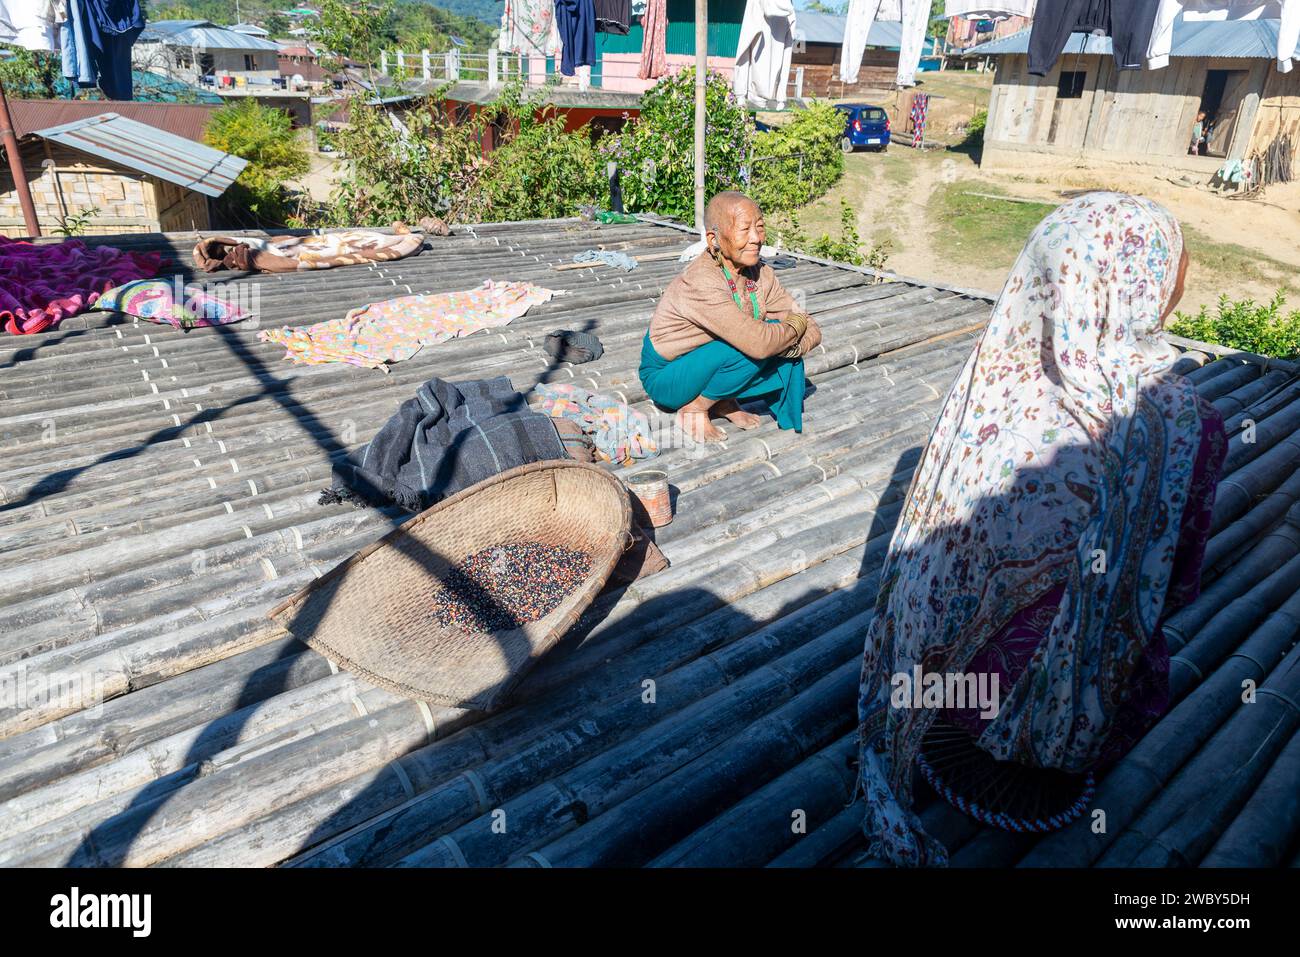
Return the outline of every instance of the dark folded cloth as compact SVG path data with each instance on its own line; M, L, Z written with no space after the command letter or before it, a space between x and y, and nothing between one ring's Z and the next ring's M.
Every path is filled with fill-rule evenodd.
M543 348L550 355L559 361L564 361L580 364L600 358L603 354L603 345L595 335L589 333L565 330L548 333L544 340Z
M420 387L415 397L406 401L368 444L334 466L335 488L322 493L321 504L349 501L382 505L390 502L411 510L420 510L493 475L524 464L567 457L559 434L549 416L533 411L505 376L453 384L434 377Z

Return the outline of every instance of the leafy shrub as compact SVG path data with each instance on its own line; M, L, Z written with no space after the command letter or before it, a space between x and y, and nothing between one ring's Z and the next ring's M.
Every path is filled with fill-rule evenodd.
M346 157L347 171L336 187L323 214L326 222L335 225L387 225L398 219L413 223L429 213L451 219L465 219L484 161L479 141L488 118L484 112L458 123L447 113L444 102L434 96L403 114L401 129L393 124L385 110L366 105L359 96L349 101L349 124L332 134L333 145Z
M689 68L661 80L642 96L641 116L620 134L607 137L598 146L602 159L617 161L622 171L621 184L624 201L630 212L653 212L690 221L694 220L694 68ZM749 152L754 133L749 115L739 106L725 77L710 72L706 79L705 196L711 196L722 190L745 188L740 172Z
M588 127L569 132L551 108L541 109L535 101L522 98L519 86L508 86L495 103L496 110L479 110L474 115L456 116L439 94L403 114L401 128L394 125L384 111L355 101L350 105L350 125L333 135L334 143L346 155L351 169L334 193L325 215L330 222L342 225L383 225L398 219L413 222L431 213L453 221L497 221L573 215L579 205L602 201L606 188L600 161ZM489 126L493 127L497 147L484 157L480 143Z
M886 269L891 245L887 242L874 245L864 252L863 245L856 227L856 216L852 207L847 201L841 199L840 237L834 238L827 233L815 238L807 237L799 223L797 212L792 210L784 216L785 225L774 228L774 236L785 248L829 260L880 270Z
M539 115L530 107L520 106L509 111L516 131L492 153L479 184L476 217L485 221L500 221L571 216L579 204L597 204L603 202L609 191L599 156L587 128L574 132L566 132L563 119L549 106Z
M983 147L984 137L988 114L987 109L979 109L967 123L963 146L972 147Z
M1168 327L1172 333L1196 340L1271 357L1284 358L1300 355L1300 309L1284 314L1285 296L1279 291L1267 305L1261 305L1250 299L1233 302L1225 295L1220 297L1216 314L1212 316L1205 306L1194 316L1178 313Z
M309 168L308 156L292 127L291 117L282 110L263 106L250 97L222 107L214 113L205 131L204 138L210 146L249 160L248 164L222 200L223 210L237 219L247 219L243 212L252 213L254 225L282 225L289 217L289 198L285 186L286 181L306 173Z
M845 115L829 103L813 102L808 108L795 112L789 123L757 134L754 141L755 158L749 193L766 213L779 213L801 206L825 194L843 174L844 158L839 145L845 130Z

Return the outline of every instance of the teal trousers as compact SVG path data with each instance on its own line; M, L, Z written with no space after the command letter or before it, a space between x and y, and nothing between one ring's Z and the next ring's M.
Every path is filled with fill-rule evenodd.
M673 411L702 395L713 400L766 397L780 428L802 432L802 411L806 382L803 358L776 357L761 361L750 358L728 343L717 339L672 360L666 360L653 348L648 332L644 339L639 372L641 381L649 397L663 408Z

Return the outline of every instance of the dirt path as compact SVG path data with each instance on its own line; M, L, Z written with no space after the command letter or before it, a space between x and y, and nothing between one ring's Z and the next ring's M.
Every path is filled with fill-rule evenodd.
M1004 200L983 202L1015 212L1014 223L991 223L986 235L964 223L964 232L954 229L949 213L952 196L986 192L1055 204L1064 201L1063 189L1106 189L1144 194L1168 206L1187 228L1192 264L1180 311L1193 312L1226 294L1235 299L1269 300L1278 289L1288 290L1291 309L1300 305L1300 182L1268 189L1264 202L1231 200L1202 188L1176 185L1155 172L1081 167L1048 176L1029 173L995 173L982 171L968 154L944 150L922 153L895 144L884 154L856 153L846 157L845 179L800 217L808 233L835 232L841 197L855 208L859 232L865 243L893 240L889 269L928 281L997 292L1029 231L1046 210L1032 205L1009 206Z

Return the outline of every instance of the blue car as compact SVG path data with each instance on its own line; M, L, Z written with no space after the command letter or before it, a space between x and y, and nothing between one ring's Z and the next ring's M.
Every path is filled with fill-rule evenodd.
M848 154L860 147L876 151L884 151L890 143L890 123L886 111L880 107L863 104L841 104L836 108L847 115L845 133L841 141L841 149Z

